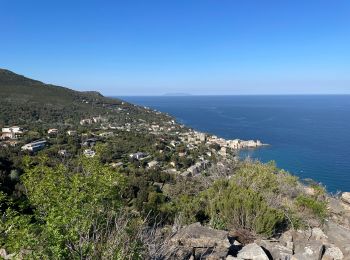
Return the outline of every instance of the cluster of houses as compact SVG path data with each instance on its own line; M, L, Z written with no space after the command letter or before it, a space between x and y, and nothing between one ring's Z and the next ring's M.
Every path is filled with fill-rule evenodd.
M227 155L227 150L230 149L236 150L240 149L255 148L266 145L259 140L246 140L248 141L237 139L231 140L227 140L223 138L220 138L214 135L208 135L204 133L197 131L190 130L190 131L181 134L180 137L181 141L186 142L188 149L192 149L196 148L199 144L204 144L208 147L212 145L217 145L221 148L218 152L220 155L225 156Z
M14 126L10 127L6 127L2 128L2 130L0 134L1 139L4 140L13 139L11 140L18 139L23 136L24 131L23 128L22 128L18 126Z
M186 149L177 152L178 157L186 157L190 151L204 145L207 149L203 155L196 159L196 162L182 172L177 172L175 163L171 161L170 165L175 168L167 169L185 176L195 176L207 169L210 165L210 159L214 153L225 158L230 150L234 150L246 148L255 148L264 145L260 140L250 140L246 141L238 139L230 140L192 130L185 130L184 126L178 124L173 120L163 122L158 124L154 122L148 124L145 120L139 119L130 123L125 123L122 125L115 125L109 122L107 124L107 119L100 116L82 119L79 125L89 125L98 123L101 129L108 130L106 129L125 131L146 131L155 135L166 134L178 137L178 139L172 140L167 144L165 149L175 150L178 145L186 147ZM82 133L83 140L81 144L83 148L82 154L89 158L96 156L94 149L95 144L103 138L108 138L117 134L112 131L106 131L93 135L92 139L85 133L86 139ZM1 139L9 141L15 141L23 136L24 131L21 127L15 126L2 128L0 135ZM129 159L140 161L146 160L148 169L159 167L160 163L152 158L149 154L142 152L138 152L129 154ZM24 151L36 152L46 147L48 143L44 138L24 145L20 149ZM59 130L55 128L51 128L47 130L48 137L59 135ZM58 154L64 158L70 154L65 150L59 150ZM69 136L73 136L77 135L77 130L69 130L65 133ZM117 167L123 164L120 162L111 163L111 167ZM212 147L216 144L216 150ZM163 149L158 152L162 153Z
M95 117L83 119L80 121L80 125L90 125L94 123L98 123L105 122L107 119L103 117L99 116L97 116Z
M185 177L190 176L195 176L201 173L202 171L207 169L211 164L209 160L200 160L193 165L186 169L181 175Z

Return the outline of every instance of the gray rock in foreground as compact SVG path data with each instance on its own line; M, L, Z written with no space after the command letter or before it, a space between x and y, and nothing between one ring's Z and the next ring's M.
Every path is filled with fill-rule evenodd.
M350 204L350 192L343 192L341 196L341 200L345 202L346 203Z
M238 259L260 260L269 260L269 258L261 247L255 243L251 243L242 248L242 250L240 250L237 256Z

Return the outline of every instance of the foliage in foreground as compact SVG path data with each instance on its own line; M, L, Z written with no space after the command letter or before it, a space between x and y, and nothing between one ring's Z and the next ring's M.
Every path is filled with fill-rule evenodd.
M73 167L69 169L61 164L52 165L52 161L42 156L24 160L23 165L25 173L20 177L25 189L27 200L22 203L15 203L4 193L0 193L0 209L3 216L0 228L0 246L6 248L7 252L24 253L28 258L53 259L142 259L148 254L149 238L144 232L148 225L189 224L198 221L218 229L235 230L242 230L267 237L276 235L288 228L301 228L308 225L308 221L322 221L327 215L324 190L313 186L314 194L308 194L297 178L278 168L272 163L244 162L233 168L229 178L225 175L212 182L210 177L182 179L160 174L160 172L129 172L122 175L99 162L100 158L82 159ZM156 182L167 182L169 192L164 192L152 184ZM147 217L147 222L141 221ZM205 179L206 184L200 182Z
M326 205L325 198L315 189L316 193L314 196L306 194L302 186L299 182L297 178L284 171L277 168L274 163L265 164L258 162L247 162L242 164L230 179L219 179L210 187L206 190L193 197L187 196L182 196L178 201L178 207L183 223L190 223L195 221L206 222L215 228L233 230L247 230L255 234L259 234L268 237L278 234L288 228L302 228L306 226L310 220L322 222L326 216Z
M9 252L24 252L28 258L60 259L64 258L73 259L95 259L106 258L110 259L141 258L142 250L141 242L137 239L142 223L138 218L132 217L124 210L121 195L125 185L123 177L110 169L101 165L95 160L81 160L80 169L73 173L69 171L62 165L51 167L45 164L47 159L43 158L36 166L28 159L25 174L21 177L26 188L29 201L33 207L33 214L21 214L17 211L9 208L5 211L0 231L0 242ZM2 195L2 203L11 203L6 197Z

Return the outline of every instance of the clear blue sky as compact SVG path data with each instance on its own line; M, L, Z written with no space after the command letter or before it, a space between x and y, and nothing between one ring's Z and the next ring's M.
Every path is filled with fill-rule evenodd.
M177 92L196 94L272 94L315 93L350 93L350 0L344 0L254 0L178 0L166 1L138 0L109 1L71 0L0 0L0 66L42 81L62 85L80 90L98 90L107 95L150 95Z

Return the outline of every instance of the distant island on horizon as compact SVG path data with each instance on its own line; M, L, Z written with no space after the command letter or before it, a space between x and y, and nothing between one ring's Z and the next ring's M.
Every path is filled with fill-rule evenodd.
M177 92L175 93L166 93L161 96L194 96L192 94L188 93Z

